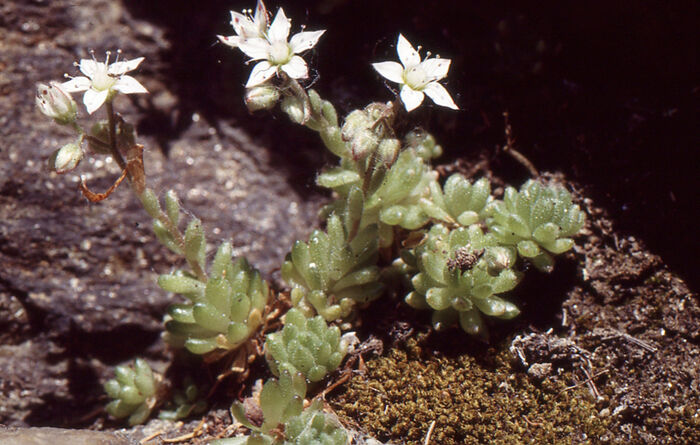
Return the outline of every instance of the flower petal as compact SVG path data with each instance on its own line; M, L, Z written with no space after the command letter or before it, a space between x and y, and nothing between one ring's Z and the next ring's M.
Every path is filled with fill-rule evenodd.
M238 36L229 36L217 35L217 38L223 43L234 48L238 47L241 40L242 39Z
M408 86L404 85L401 90L400 95L402 101L407 111L409 112L418 107L422 102L424 98L423 92L414 90Z
M242 51L253 60L267 59L269 54L270 44L265 40L261 38L244 38L239 40L238 47Z
M79 66L80 71L88 77L93 78L99 69L99 65L105 65L96 61L91 59L81 59Z
M417 51L413 47L409 41L401 34L399 34L397 45L397 52L400 60L403 65L407 68L416 65L420 63L420 57Z
M270 42L282 41L286 42L289 35L290 30L291 26L291 22L286 16L282 8L279 9L268 31L268 35Z
M325 32L325 30L319 30L321 31L305 32L301 32L292 36L289 43L294 53L297 54L310 49L315 46L319 39Z
M70 80L65 82L60 85L62 89L69 93L83 91L88 90L91 86L91 80L86 77L78 76L80 77L75 77Z
M89 114L91 114L101 106L105 101L110 91L108 90L97 91L93 89L89 89L84 93L83 101Z
M230 11L231 15L231 21L230 23L234 29L235 33L239 35L243 35L243 30L246 25L246 23L250 23L250 20L244 15L235 11Z
M117 81L112 88L124 94L143 93L148 93L147 89L133 77L126 75L122 75Z
M266 31L269 24L269 19L267 10L262 0L258 0L256 7L254 18L254 23L258 26L260 30Z
M423 91L438 105L457 110L459 109L455 103L446 89L442 85L437 82L432 82L425 86Z
M306 62L299 56L294 55L289 62L281 67L282 70L288 74L291 78L298 79L303 79L308 77L308 70Z
M130 71L134 70L144 59L144 57L140 57L138 58L129 60L125 60L120 62L116 62L110 65L108 69L108 74L115 76L118 76Z
M266 59L256 64L252 71L248 80L246 84L246 89L260 84L271 78L275 74L277 70L277 66L272 66Z
M450 66L451 61L450 59L432 58L424 60L421 64L422 67L428 76L433 80L439 80L446 77L448 71Z
M403 76L404 70L403 66L396 62L388 61L386 62L372 63L373 68L381 75L387 79L391 81L396 83L403 84L404 82Z

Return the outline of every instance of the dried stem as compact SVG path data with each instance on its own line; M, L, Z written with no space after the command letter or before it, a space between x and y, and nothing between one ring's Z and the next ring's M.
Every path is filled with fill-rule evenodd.
M517 150L515 148L515 139L512 134L512 128L509 121L509 114L507 110L503 114L505 122L505 129L506 143L503 147L503 151L507 153L527 169L531 176L537 179L540 175L538 171L530 160Z

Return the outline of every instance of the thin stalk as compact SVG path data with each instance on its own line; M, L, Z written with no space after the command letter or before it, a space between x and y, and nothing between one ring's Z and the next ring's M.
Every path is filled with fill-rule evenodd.
M119 166L121 170L125 170L127 167L125 162L122 156L119 152L117 147L116 134L116 120L112 102L113 101L109 100L105 102L108 117L109 137L109 149L112 156L115 160Z

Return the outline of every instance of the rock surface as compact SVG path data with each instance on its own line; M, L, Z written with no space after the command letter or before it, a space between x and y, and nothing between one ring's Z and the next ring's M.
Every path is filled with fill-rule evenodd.
M135 445L138 443L128 439L120 434L81 430L70 430L46 427L44 428L8 428L0 427L0 444L15 445L127 445Z

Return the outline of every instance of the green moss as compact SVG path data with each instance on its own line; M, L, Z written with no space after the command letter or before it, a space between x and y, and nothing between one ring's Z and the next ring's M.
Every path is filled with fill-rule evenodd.
M349 382L347 391L331 402L336 412L355 419L380 439L409 444L422 444L431 423L435 421L430 443L445 445L493 443L511 444L530 443L583 443L608 433L608 419L599 417L593 400L585 388L564 391L565 383L546 380L539 385L532 383L525 373L514 371L508 363L507 351L494 356L494 366L479 364L472 355L420 358L420 349L414 341L409 343L408 352L394 349L387 356L368 361L366 376L357 375Z

